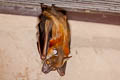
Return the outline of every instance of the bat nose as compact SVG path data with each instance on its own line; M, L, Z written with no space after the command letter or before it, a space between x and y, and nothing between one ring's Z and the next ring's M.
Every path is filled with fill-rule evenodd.
M46 74L50 72L50 70L44 67L43 69L42 67L42 72Z
M44 69L42 69L42 72L46 74L48 73L48 71Z

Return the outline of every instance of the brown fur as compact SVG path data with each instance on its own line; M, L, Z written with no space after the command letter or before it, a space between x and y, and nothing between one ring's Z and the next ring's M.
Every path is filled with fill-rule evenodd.
M46 73L50 72L51 71L57 70L60 75L63 76L65 74L66 62L67 64L66 59L71 57L69 57L70 49L70 43L71 39L70 28L67 21L67 16L61 12L62 10L58 8L57 8L54 6L47 6L42 4L42 15L46 17L47 18L45 22L45 30L44 45L43 51L42 52L44 53L40 53L41 52L40 47L40 42L39 40L41 39L38 39L38 51L39 51L41 58L44 62L42 69L43 72ZM58 51L57 52L57 54L54 54L54 50ZM51 30L52 34L51 32L51 39L49 35Z

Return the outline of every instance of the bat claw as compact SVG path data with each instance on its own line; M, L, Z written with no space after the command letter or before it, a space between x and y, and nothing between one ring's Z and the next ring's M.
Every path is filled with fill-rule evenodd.
M45 60L46 57L45 56L41 56L41 59L44 60Z

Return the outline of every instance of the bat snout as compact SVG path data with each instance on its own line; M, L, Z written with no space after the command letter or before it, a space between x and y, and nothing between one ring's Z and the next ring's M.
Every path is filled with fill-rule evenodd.
M42 67L42 72L46 74L50 72L52 70L50 66L48 64L44 63Z
M46 74L50 72L50 70L48 66L49 65L44 64L42 67L42 72Z

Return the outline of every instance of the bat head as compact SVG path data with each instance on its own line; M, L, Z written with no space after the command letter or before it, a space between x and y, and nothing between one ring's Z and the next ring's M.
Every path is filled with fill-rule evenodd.
M42 72L46 73L44 74L51 72L49 71L53 71L57 69L57 67L55 67L55 64L57 64L56 60L57 62L57 56L53 55L55 56L50 57L50 58L45 60L42 67Z
M64 53L59 53L58 51L58 53L53 55L49 58L44 61L42 68L42 72L46 74L50 72L50 71L54 71L60 69L69 58L71 58L71 56L67 57L64 57L64 55L61 55ZM58 73L61 75L63 73ZM63 72L65 71L60 71Z

